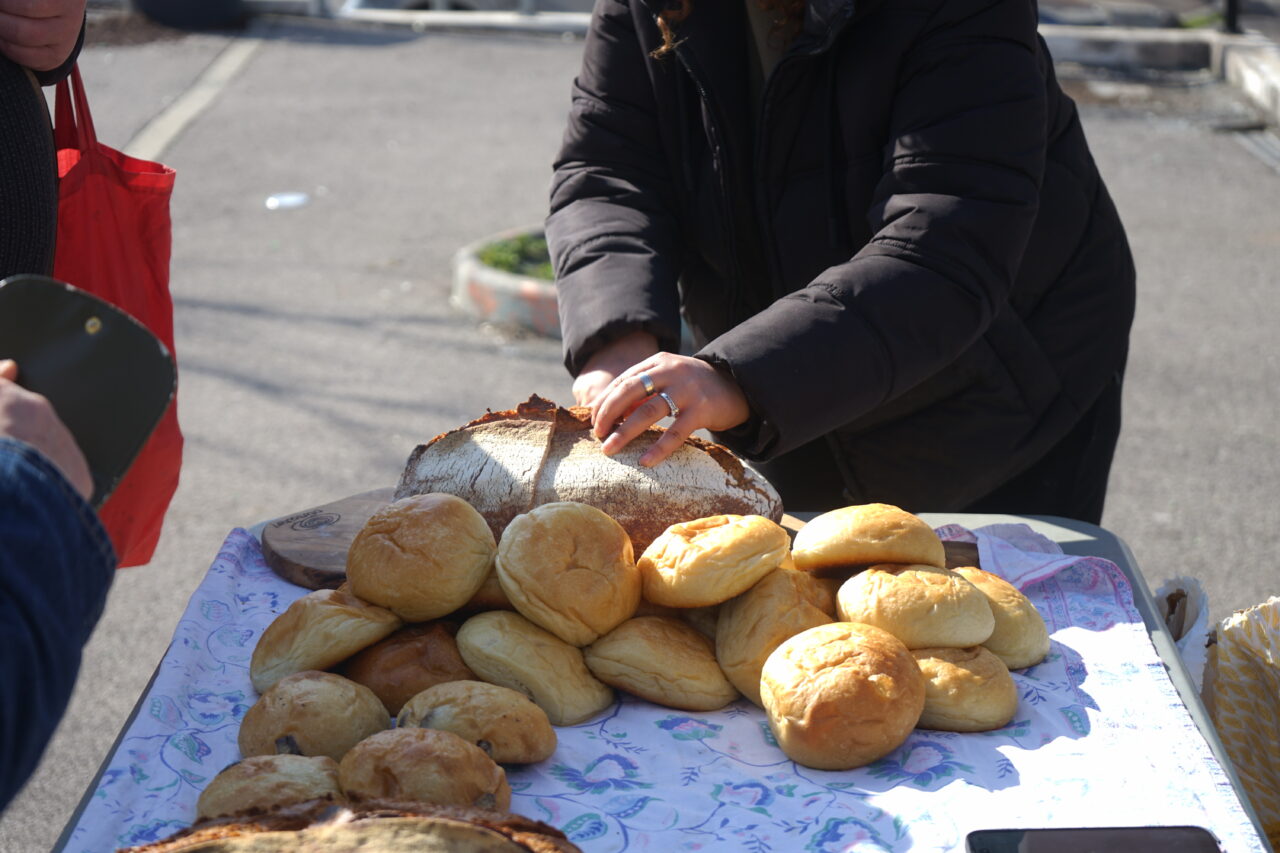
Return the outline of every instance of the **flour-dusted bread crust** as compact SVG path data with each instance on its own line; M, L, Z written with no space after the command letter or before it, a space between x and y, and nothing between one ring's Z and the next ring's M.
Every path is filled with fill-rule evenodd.
M664 432L652 427L612 458L604 455L591 432L589 409L578 407L566 409L535 396L512 411L491 413L462 427L439 436L412 451L395 493L397 500L418 493L443 492L463 498L484 516L497 538L515 516L547 502L572 501L593 505L614 517L627 531L639 554L671 524L719 514L760 515L779 522L783 511L781 500L771 485L725 448L692 437L666 461L650 469L639 465L638 459Z

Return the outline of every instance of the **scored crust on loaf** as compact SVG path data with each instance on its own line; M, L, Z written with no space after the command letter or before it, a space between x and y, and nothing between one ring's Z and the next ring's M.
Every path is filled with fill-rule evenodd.
M380 799L345 808L323 799L280 808L252 810L198 823L163 840L123 849L118 853L194 853L208 850L223 853L282 853L304 849L311 851L389 850L419 853L442 850L458 853L505 849L496 843L504 840L514 845L506 849L536 853L582 853L559 829L538 821L497 810ZM468 834L458 828L464 826L474 830Z
M412 451L396 490L395 499L430 491L456 494L481 512L497 538L515 516L546 502L574 501L599 507L625 527L638 554L672 523L718 514L761 515L778 522L782 516L782 502L773 487L724 447L690 436L668 461L650 469L639 465L639 457L665 433L661 427L651 427L615 456L605 456L591 431L590 410L584 407L563 408L535 395L514 410L491 412L459 428L435 437Z

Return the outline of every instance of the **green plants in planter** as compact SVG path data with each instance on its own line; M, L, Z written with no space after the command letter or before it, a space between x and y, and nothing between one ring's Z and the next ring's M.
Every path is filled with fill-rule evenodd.
M549 281L554 279L545 236L540 233L522 233L515 236L490 243L482 247L477 254L479 262L496 269L511 273Z

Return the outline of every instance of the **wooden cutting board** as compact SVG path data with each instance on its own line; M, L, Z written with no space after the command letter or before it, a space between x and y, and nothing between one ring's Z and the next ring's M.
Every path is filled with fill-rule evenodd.
M282 578L307 589L336 588L346 581L346 558L351 541L374 513L393 499L394 487L386 487L347 497L267 522L262 530L262 549L266 563ZM946 546L948 567L978 566L976 545L948 542ZM793 536L806 522L787 513L780 522Z
M268 565L282 578L307 589L337 588L346 580L346 559L350 543L372 515L392 500L395 487L386 487L347 497L266 522L261 535L263 556Z

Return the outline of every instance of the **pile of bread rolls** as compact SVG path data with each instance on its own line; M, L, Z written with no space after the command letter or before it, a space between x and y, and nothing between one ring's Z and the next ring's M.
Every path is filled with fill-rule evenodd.
M268 626L255 649L249 673L260 697L244 718L238 740L244 759L215 778L199 801L205 819L246 807L322 798L345 804L391 799L506 810L512 796L502 765L543 761L557 748L554 727L584 723L613 704L617 689L666 707L709 712L743 696L764 708L777 743L788 757L811 768L844 769L865 765L898 747L915 727L976 732L1005 726L1014 715L1018 698L1009 670L1038 663L1049 649L1044 622L1025 596L1000 578L975 568L946 569L943 544L926 522L883 503L848 507L818 516L795 535L763 516L718 515L671 525L637 557L624 527L601 509L574 501L545 503L513 518L498 538L473 506L451 494L431 493L400 498L374 514L349 547L346 586L304 595Z

